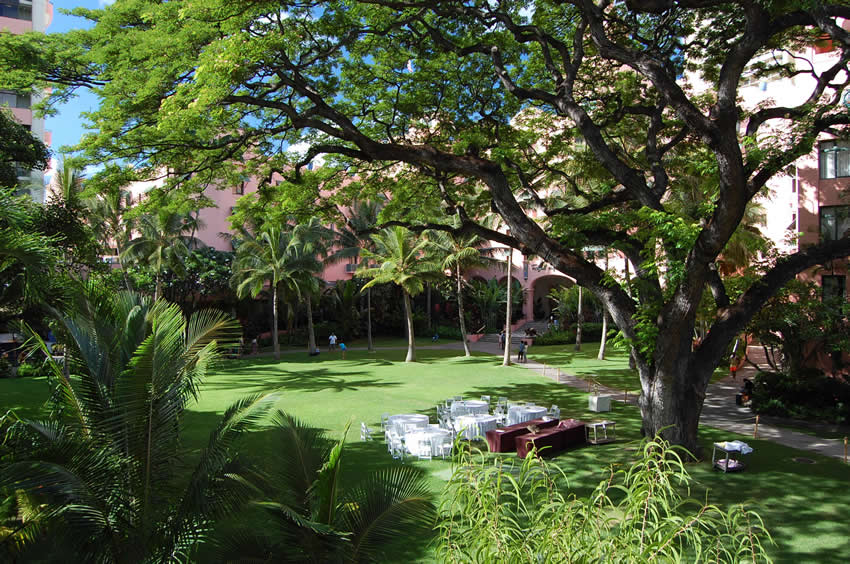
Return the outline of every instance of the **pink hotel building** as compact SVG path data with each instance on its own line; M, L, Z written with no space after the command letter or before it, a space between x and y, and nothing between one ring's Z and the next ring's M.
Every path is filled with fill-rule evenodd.
M759 202L766 212L766 221L762 229L780 251L789 252L816 243L821 239L842 237L850 230L850 140L836 140L823 136L816 145L812 153L801 158L782 175L775 176L769 183L770 193ZM513 275L525 290L524 319L517 321L517 326L534 319L534 304L539 302L547 316L550 306L546 297L553 286L570 285L574 282L536 257L525 257L515 251L512 259L516 269ZM207 194L217 206L202 210L200 216L205 225L198 232L199 238L209 246L222 250L229 250L229 244L219 234L230 230L228 218L237 199L257 190L257 179L250 179L242 185L223 190L210 189ZM811 90L812 76L801 75L796 77L761 80L744 80L740 92L744 107L753 107L767 98L780 105L799 105ZM818 282L826 295L840 295L847 299L847 259L837 259L824 266L813 268L800 277ZM811 46L806 53L797 53L796 64L801 67L810 61L818 71L835 62L838 56L828 43ZM348 264L336 264L326 269L322 277L329 282L351 279L357 264L353 261ZM494 268L470 273L472 277L505 279L505 269ZM623 274L625 268L623 256L612 252L609 256L609 270ZM139 183L129 188L135 197L152 188L156 183ZM503 259L508 255L504 253L495 253ZM850 95L844 100L850 104Z
M30 31L36 31L45 32L53 17L53 4L47 0L0 0L0 32L10 32L14 34L21 34ZM8 106L17 120L29 128L35 136L49 145L51 141L50 132L46 131L43 118L34 117L31 107L32 103L37 101L28 93L0 90L0 106ZM44 177L42 171L20 171L20 179L24 185L36 186L42 186ZM31 193L34 200L40 202L44 200L44 189L31 189Z

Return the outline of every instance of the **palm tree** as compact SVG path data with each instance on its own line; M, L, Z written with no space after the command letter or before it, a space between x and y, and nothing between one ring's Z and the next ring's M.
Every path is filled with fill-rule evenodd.
M130 240L121 257L134 262L146 264L153 268L155 275L155 288L154 301L161 296L162 275L167 268L179 276L185 271L183 264L192 249L205 246L200 240L187 234L193 231L191 217L164 207L140 217L136 226L139 236Z
M273 562L373 562L386 560L388 551L402 543L432 534L436 515L431 494L421 472L409 466L392 466L365 477L351 487L343 489L340 483L341 462L344 451L345 437L337 442L329 440L321 429L314 428L283 412L275 415L274 444L279 445L270 456L272 463L269 482L260 488L265 492L273 492L271 499L254 502L253 506L262 512L261 521L270 524L264 532L242 531L225 539L225 561L230 554L234 561Z
M191 455L198 462L187 476L180 462L188 454L181 442L182 419L188 403L197 399L200 382L219 357L219 346L231 343L238 334L238 324L220 312L201 311L186 320L178 306L131 293L109 294L90 283L81 292L80 302L72 313L56 315L71 341L65 358L72 374L65 378L62 368L48 359L53 387L47 420L8 420L2 429L6 458L0 469L0 489L15 490L31 514L31 520L19 522L10 544L32 538L82 562L128 563L184 560L196 544L202 541L215 521L239 507L248 492L233 453L233 441L256 423L274 398L255 396L236 402L225 413L202 451ZM44 343L32 336L45 353Z
M340 248L330 257L331 261L360 257L360 252L362 248L374 249L373 240L366 233L376 225L381 206L378 202L372 201L362 202L355 199L350 208L350 212L345 220L345 224L338 232L336 243ZM367 348L370 352L374 350L372 337L371 316L371 288L366 288L367 334Z
M103 245L108 248L114 245L118 259L118 264L124 274L125 284L130 291L129 280L125 272L122 255L129 243L132 231L132 222L125 216L130 202L130 193L118 185L110 185L102 192L97 195L86 200L85 204L88 209L89 222Z
M428 233L428 237L431 244L429 251L435 254L442 263L442 267L451 271L455 279L457 296L459 321L465 356L471 356L471 354L467 340L463 299L463 286L464 280L463 275L466 270L478 266L485 266L493 260L481 255L480 245L484 242L478 235L473 234L455 235L450 233L433 231Z
M364 249L361 254L368 262L375 262L377 266L358 269L358 276L372 279L364 286L364 290L378 284L392 283L402 288L408 336L408 350L405 362L415 362L416 358L411 297L423 292L425 280L438 280L443 276L439 264L425 255L429 244L425 238L417 241L412 232L402 226L387 228L372 236L375 246L375 251Z
M275 359L280 360L279 332L279 296L282 291L288 291L298 298L316 291L319 286L314 274L320 271L322 266L316 255L298 240L292 230L282 230L274 225L263 229L255 236L245 230L237 240L236 254L233 264L233 276L232 281L240 298L250 295L256 297L268 283L271 291L273 320L272 336ZM313 340L311 351L315 348L315 336Z
M305 300L308 328L308 349L311 353L317 349L312 311L312 298L318 295L322 282L318 276L322 271L324 264L333 260L328 256L329 246L333 238L333 234L331 230L324 226L318 218L314 217L306 222L296 224L292 230L292 244L296 246L298 254L302 256L312 256L316 261L316 267L306 272L302 280L301 293Z
M62 154L61 167L55 172L54 183L58 192L58 196L67 203L68 207L75 208L79 206L85 178L84 174L77 167L73 159L66 154Z

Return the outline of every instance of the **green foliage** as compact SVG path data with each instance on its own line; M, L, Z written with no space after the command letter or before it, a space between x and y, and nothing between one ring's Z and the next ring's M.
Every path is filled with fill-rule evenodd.
M754 379L754 392L752 398L752 407L755 412L768 415L840 424L850 424L850 384L840 378L830 377L815 369L804 369L801 373L792 375L776 372L760 372Z
M753 318L747 330L772 352L767 358L771 363L775 358L781 361L774 364L774 370L781 371L796 379L803 379L808 365L817 358L819 352L833 353L850 350L850 333L847 320L848 306L842 299L824 300L821 295L821 289L813 283L793 280L767 302L767 306Z
M48 165L49 152L44 143L34 137L31 132L19 123L6 108L0 106L0 188L14 188L18 186L18 168L44 170Z
M661 439L646 439L641 443L637 459L625 468L612 470L609 479L601 481L589 496L580 498L564 492L568 487L567 476L532 454L517 467L503 458L494 459L473 451L464 451L455 462L453 475L446 489L440 511L438 556L442 562L601 562L614 558L618 562L757 562L770 561L764 547L771 539L759 515L740 504L725 510L686 496L691 479L682 458L691 456L685 451L671 447Z
M482 324L486 326L485 331L489 332L498 331L504 327L506 314L505 307L507 296L507 286L495 279L490 279L486 281L472 280L469 284L469 299L473 326L477 329ZM523 305L525 298L525 293L521 285L517 280L513 280L512 294L512 319L516 320L521 318Z
M21 545L21 559L30 545L49 547L53 554L70 554L84 561L111 562L164 561L187 556L204 537L213 521L235 510L244 501L247 489L235 458L234 441L260 420L271 396L254 396L238 401L227 409L201 452L192 454L196 465L188 471L174 461L186 459L181 439L182 420L188 403L197 400L198 386L219 357L219 346L233 344L239 326L219 312L203 311L186 320L177 306L128 293L112 294L90 284L81 290L74 312L58 315L61 326L73 338L65 359L71 376L63 375L63 367L49 360L51 396L45 421L6 417L0 426L3 449L0 453L0 493L16 492L32 509L31 515L21 515L8 541L12 546ZM32 334L32 345L45 352L45 345Z
M380 562L391 558L392 549L400 547L409 539L433 535L435 512L431 493L422 473L411 466L393 466L361 476L350 486L342 487L339 479L345 452L346 428L340 441L331 441L323 430L310 426L283 411L275 414L273 449L266 458L272 462L267 479L261 486L265 498L252 502L254 513L266 526L260 532L241 529L221 536L225 557L281 562Z
M553 288L547 296L555 302L554 312L558 317L560 323L564 327L577 321L579 294L579 287L574 285L569 287L563 286ZM583 320L590 320L601 319L602 311L602 305L598 298L588 291L584 289L581 293L582 305L582 316Z
M575 344L576 340L576 330L574 326L566 329L557 331L549 331L535 338L534 345L558 345ZM602 323L598 322L584 322L582 325L582 332L583 340L590 341L600 341L602 332ZM609 333L616 333L616 331L610 331Z

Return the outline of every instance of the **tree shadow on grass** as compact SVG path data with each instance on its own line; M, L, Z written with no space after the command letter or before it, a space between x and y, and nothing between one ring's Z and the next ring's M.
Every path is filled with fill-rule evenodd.
M317 369L297 372L269 371L258 374L254 372L231 372L227 375L236 378L210 378L205 384L205 389L212 390L238 390L240 394L259 393L278 390L309 392L334 391L332 392L355 391L365 388L391 388L401 384L390 381L372 378L365 378L368 372L350 372L342 374L326 369Z

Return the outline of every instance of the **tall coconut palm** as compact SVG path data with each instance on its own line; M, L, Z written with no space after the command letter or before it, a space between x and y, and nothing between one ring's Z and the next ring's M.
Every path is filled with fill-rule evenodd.
M350 207L349 213L346 217L344 226L339 230L335 242L338 248L329 260L335 261L352 258L359 258L361 249L373 249L374 245L371 236L366 233L377 224L379 211L381 207L380 203L373 201L364 202L355 200ZM371 288L366 289L367 347L370 352L374 350L372 337L371 316Z
M261 520L269 525L262 532L242 531L223 539L225 561L232 555L234 561L269 562L385 562L391 550L412 539L422 539L432 535L436 514L431 493L421 472L409 466L393 466L363 477L350 487L343 488L340 483L341 460L344 453L345 436L337 442L329 440L321 429L314 428L283 412L277 412L272 433L276 447L269 456L272 466L269 481L260 488L271 497L251 504L263 514Z
M431 245L428 250L442 263L442 267L449 270L455 279L460 331L463 343L465 356L471 356L467 337L463 299L464 272L471 268L485 266L494 261L494 259L482 255L480 247L484 241L477 235L473 234L455 235L450 233L434 231L427 234Z
M89 284L73 313L57 315L71 341L65 358L71 374L65 378L61 367L50 361L52 392L47 420L7 420L1 429L6 457L0 468L0 490L14 490L24 500L32 519L21 522L15 534L25 544L31 538L81 562L128 563L185 560L195 545L204 539L215 520L236 510L247 494L234 454L234 440L257 422L274 398L255 396L236 402L226 411L202 452L191 454L197 462L188 474L180 462L188 454L181 441L182 420L188 403L197 399L199 384L219 356L219 345L227 346L238 336L238 324L220 312L202 311L186 319L177 305L129 293L112 295Z
M282 291L288 291L299 299L318 290L318 282L313 274L321 271L322 265L316 255L306 246L299 242L292 229L281 229L275 226L269 226L260 231L256 236L246 231L237 239L238 243L233 265L233 276L232 281L240 298L249 295L256 297L268 282L272 296L272 313L273 320L272 339L275 358L280 360L279 331L279 296ZM311 351L315 348L314 336Z
M329 248L333 239L333 232L322 224L318 218L314 217L305 222L297 223L292 229L292 244L297 247L297 253L302 256L313 256L316 260L317 266L313 269L305 272L301 284L301 294L305 301L308 328L308 349L311 353L317 349L316 344L312 307L312 298L318 295L322 282L318 276L322 271L324 264L333 260L329 255Z
M417 240L413 233L404 227L397 226L388 228L372 236L375 246L375 250L364 249L361 254L367 262L375 262L377 266L358 269L358 276L372 279L364 286L364 290L378 284L391 283L401 287L405 311L408 337L408 347L406 362L416 362L413 320L411 298L421 293L427 280L439 280L443 275L439 263L427 257L426 253L429 243L424 238Z
M192 249L200 248L205 246L200 240L190 235L193 229L190 216L176 212L166 207L140 217L135 227L139 235L130 241L122 254L122 260L145 264L153 268L155 275L155 290L154 299L156 300L162 295L161 288L163 271L167 268L179 276L185 271L183 264Z
M85 204L88 209L89 221L103 246L108 248L114 246L118 259L119 267L124 271L124 266L122 256L131 239L132 223L125 214L130 205L130 193L118 185L111 185L102 192L86 200ZM130 291L129 280L124 272L125 284Z

